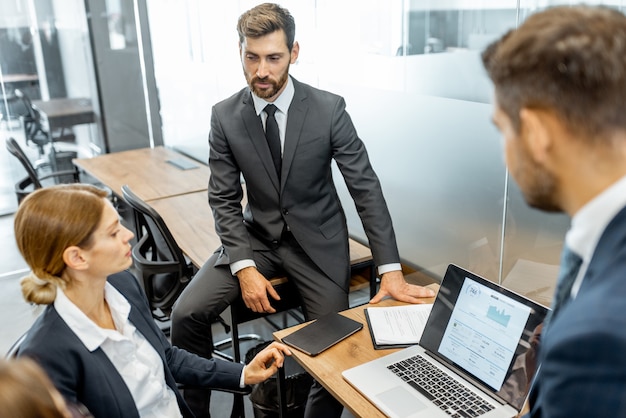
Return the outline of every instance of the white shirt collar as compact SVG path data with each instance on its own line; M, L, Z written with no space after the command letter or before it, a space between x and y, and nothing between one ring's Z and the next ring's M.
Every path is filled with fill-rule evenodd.
M626 177L623 177L589 202L580 209L572 219L571 226L565 237L565 244L573 251L582 257L585 263L589 262L594 252L600 238L609 223L622 208L626 206Z
M280 111L286 115L295 93L295 90L291 76L288 76L285 89L276 99L273 103ZM270 103L252 93L251 95L254 103L256 115L259 116L264 109L266 105Z
M58 286L54 306L61 317L77 336L89 351L94 351L108 338L112 338L112 333L99 327L69 299ZM116 326L119 330L126 323L130 312L130 305L126 299L112 285L107 282L104 289L104 296L109 306Z

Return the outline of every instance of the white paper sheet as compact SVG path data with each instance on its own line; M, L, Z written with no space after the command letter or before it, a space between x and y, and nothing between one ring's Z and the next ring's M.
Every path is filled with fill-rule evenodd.
M371 328L377 344L385 345L394 344L413 344L419 342L429 315L433 305L431 304L414 304L410 305L387 307L373 307L367 308Z

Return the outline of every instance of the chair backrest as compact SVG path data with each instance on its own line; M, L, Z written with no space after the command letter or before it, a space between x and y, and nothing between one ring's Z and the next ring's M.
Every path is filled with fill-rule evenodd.
M42 188L42 184L39 178L36 170L29 159L15 139L9 136L6 141L6 145L8 152L17 158L27 173L27 177L17 183L16 182L15 190L19 203L29 192L28 187L32 185L34 189Z
M137 242L132 251L135 267L141 274L144 288L155 318L161 320L167 319L172 307L178 296L190 281L194 273L194 267L188 262L162 218L156 211L133 192L128 185L123 185L122 190L123 198L133 209ZM163 314L153 312L158 308Z
M31 118L33 120L39 120L39 115L35 110L30 99L24 92L19 89L15 89L14 92L15 96L20 99L23 103L25 114L21 115L27 118Z
M29 97L19 89L15 89L14 92L15 96L21 100L24 108L23 112L20 116L22 117L24 125L24 130L27 142L31 142L37 146L41 155L44 155L44 146L51 142L50 134L43 128L40 115L33 105Z

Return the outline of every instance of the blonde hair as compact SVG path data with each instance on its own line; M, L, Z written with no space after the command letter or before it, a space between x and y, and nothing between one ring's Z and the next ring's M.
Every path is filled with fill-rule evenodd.
M14 223L15 237L19 251L33 272L21 279L22 292L26 301L37 304L51 304L55 299L57 285L64 289L68 283L61 277L66 267L62 254L69 246L76 246L87 249L92 245L92 236L101 220L107 192L92 185L84 184L62 184L37 190L28 195L20 204L16 213Z
M60 396L48 377L40 366L36 364L34 360L24 357L8 360L0 359L0 418L64 418L68 416L60 410L60 405L54 400L53 392Z

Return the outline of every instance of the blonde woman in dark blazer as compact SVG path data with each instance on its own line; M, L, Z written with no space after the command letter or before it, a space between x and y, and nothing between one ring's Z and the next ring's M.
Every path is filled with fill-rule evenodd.
M177 383L218 388L236 388L263 381L274 374L289 352L285 346L275 343L262 352L247 366L219 360L207 360L171 345L153 321L145 296L135 277L126 270L132 263L130 241L134 234L121 224L118 214L101 189L88 185L60 185L34 191L22 202L15 216L15 234L19 250L33 272L22 280L22 290L27 302L49 305L29 331L19 353L33 358L44 368L59 391L71 402L84 404L96 418L149 417L194 417L177 389Z

